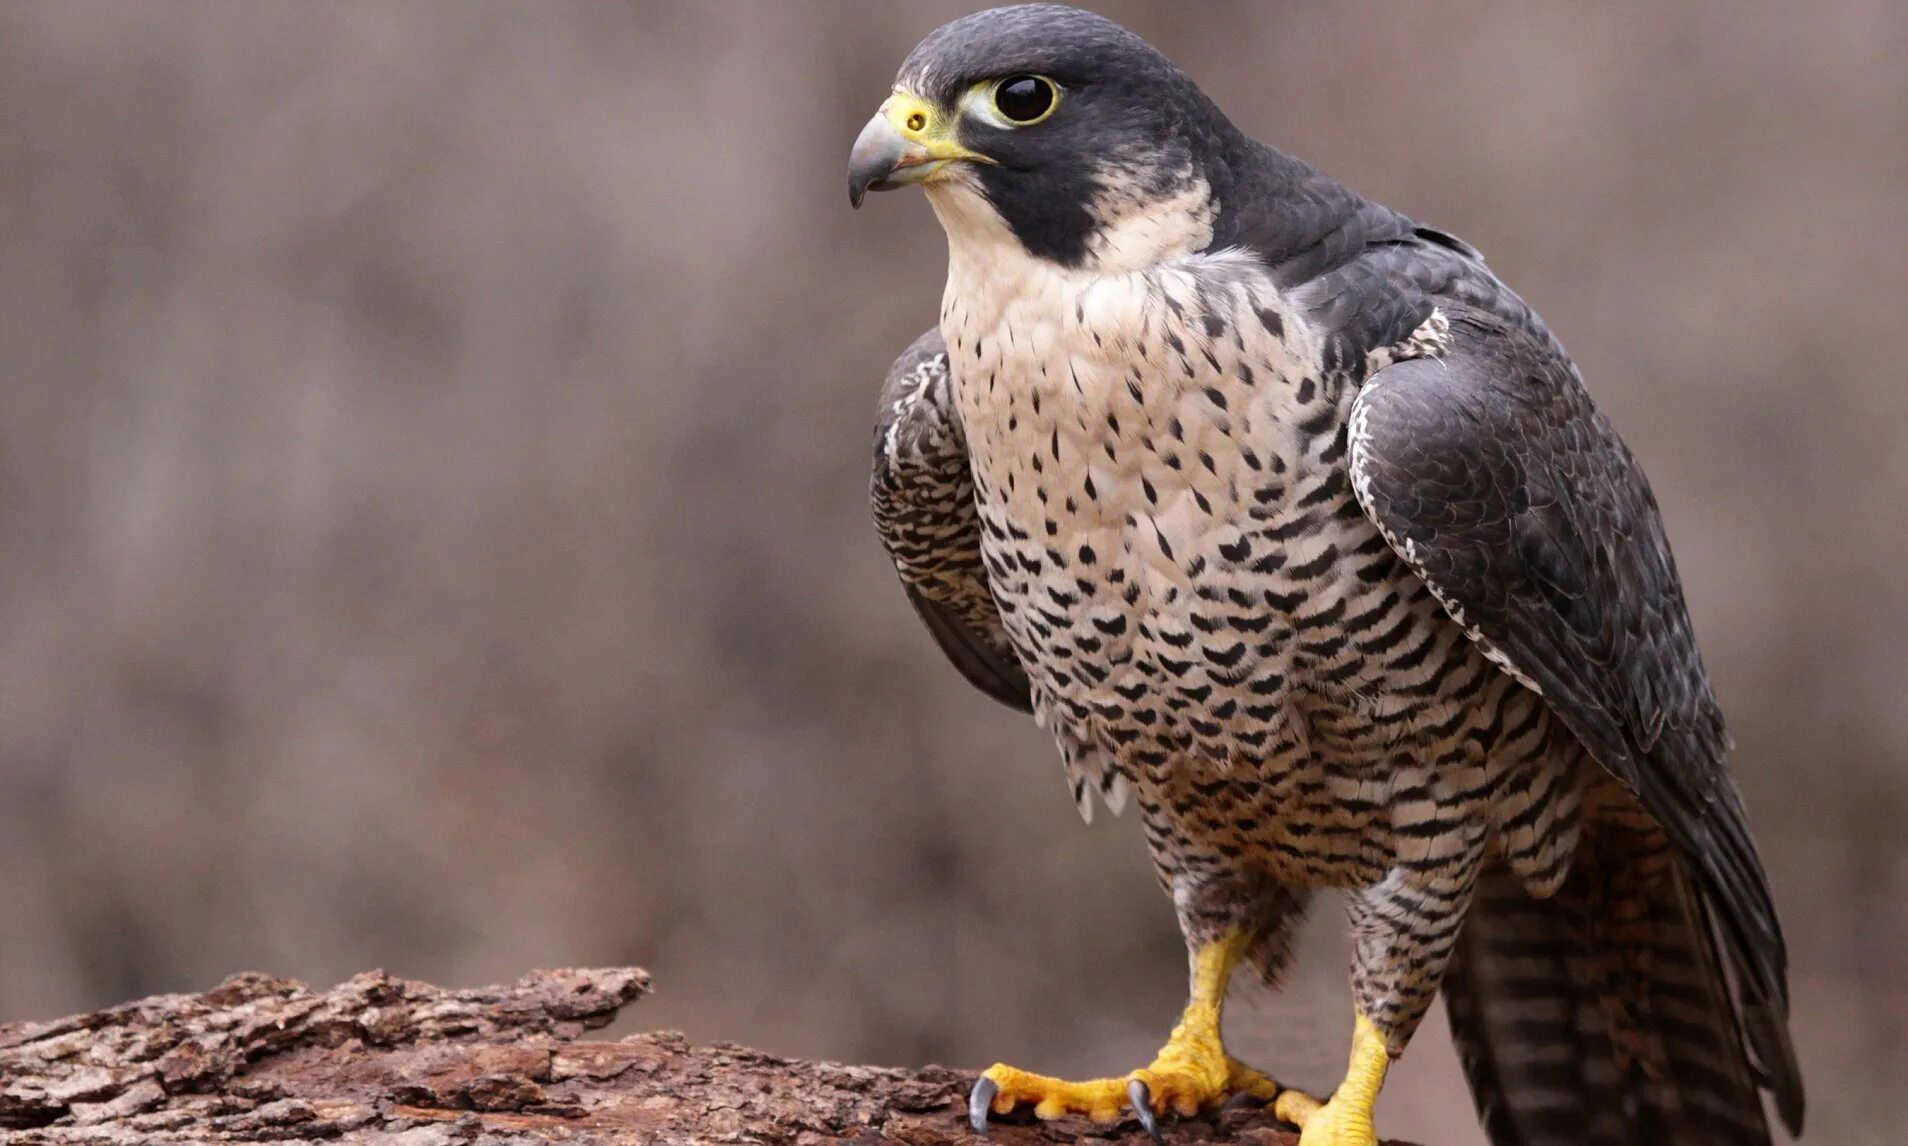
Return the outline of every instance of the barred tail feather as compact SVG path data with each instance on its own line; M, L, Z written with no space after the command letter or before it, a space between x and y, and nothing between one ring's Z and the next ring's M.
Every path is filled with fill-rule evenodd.
M1614 1146L1624 1140L1622 1078L1608 1049L1603 1015L1588 987L1592 977L1584 904L1567 887L1547 902L1532 899L1514 874L1495 868L1480 879L1442 987L1451 1029L1486 1134L1494 1146L1529 1146L1569 1142L1592 1146Z
M1785 1026L1779 1014L1738 1026L1737 1011L1700 903L1680 865L1648 890L1646 906L1617 904L1579 869L1553 899L1534 900L1511 872L1497 868L1482 878L1443 988L1452 1030L1487 1137L1496 1146L1764 1146L1771 1141L1757 1082L1782 1092L1780 1070L1799 1096ZM1747 1033L1762 1073L1752 1067L1744 1045Z

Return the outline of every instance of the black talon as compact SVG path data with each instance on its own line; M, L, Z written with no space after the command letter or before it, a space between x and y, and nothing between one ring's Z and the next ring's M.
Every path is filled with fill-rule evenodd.
M1156 1146L1165 1146L1155 1117L1150 1105L1150 1090L1143 1080L1136 1078L1129 1081L1127 1093L1137 1118Z
M998 1093L998 1084L990 1078L983 1076L978 1079L969 1096L968 1107L970 1125L976 1136L987 1138L988 1117L992 1102Z

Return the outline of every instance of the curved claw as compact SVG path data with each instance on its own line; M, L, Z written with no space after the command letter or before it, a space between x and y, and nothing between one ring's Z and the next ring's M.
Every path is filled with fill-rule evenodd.
M983 1075L977 1081L970 1093L968 1104L969 1122L974 1133L981 1138L987 1138L987 1126L990 1108L1000 1088L994 1080Z
M1147 1085L1142 1079L1134 1078L1128 1082L1127 1092L1130 1103L1138 1120L1156 1146L1165 1146L1150 1102L1150 1091Z
M1264 1101L1256 1096L1249 1090L1241 1090L1232 1094L1221 1107L1221 1112L1225 1113L1234 1111L1260 1108L1266 1105Z

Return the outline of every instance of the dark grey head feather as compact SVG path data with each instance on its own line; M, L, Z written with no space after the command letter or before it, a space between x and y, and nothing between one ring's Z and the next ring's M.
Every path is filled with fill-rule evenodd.
M1050 118L1028 127L1002 127L962 117L960 143L995 160L972 171L984 194L1030 253L1070 266L1083 263L1101 221L1093 206L1109 189L1133 199L1165 201L1193 187L1204 187L1214 219L1209 249L1239 248L1255 252L1286 285L1313 280L1357 258L1369 244L1411 236L1415 223L1364 198L1304 162L1243 135L1183 70L1138 36L1097 14L1061 5L1025 5L982 11L941 26L919 43L900 67L897 86L952 112L969 89L987 81L1025 74L1046 76L1062 86L1061 102ZM1365 324L1389 334L1396 323L1387 319Z
M1054 80L1063 91L1057 108L1047 120L1027 127L1000 127L965 116L959 132L962 144L995 160L973 172L985 194L1030 253L1072 266L1084 261L1098 220L1092 206L1109 184L1166 197L1201 179L1212 184L1238 153L1252 146L1186 74L1138 36L1094 13L1057 5L1029 5L983 11L954 21L932 32L906 57L896 85L951 111L974 85L1018 75L1038 75Z

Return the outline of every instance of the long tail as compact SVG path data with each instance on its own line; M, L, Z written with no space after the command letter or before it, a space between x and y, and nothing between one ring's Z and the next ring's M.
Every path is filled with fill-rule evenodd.
M1607 864L1583 857L1556 897L1534 900L1510 872L1493 868L1480 883L1443 988L1451 1026L1486 1134L1494 1146L1764 1146L1771 1142L1758 1085L1774 1090L1792 1133L1799 1131L1801 1088L1781 1009L1745 998L1741 1023L1700 899L1675 860L1653 880L1614 895Z

